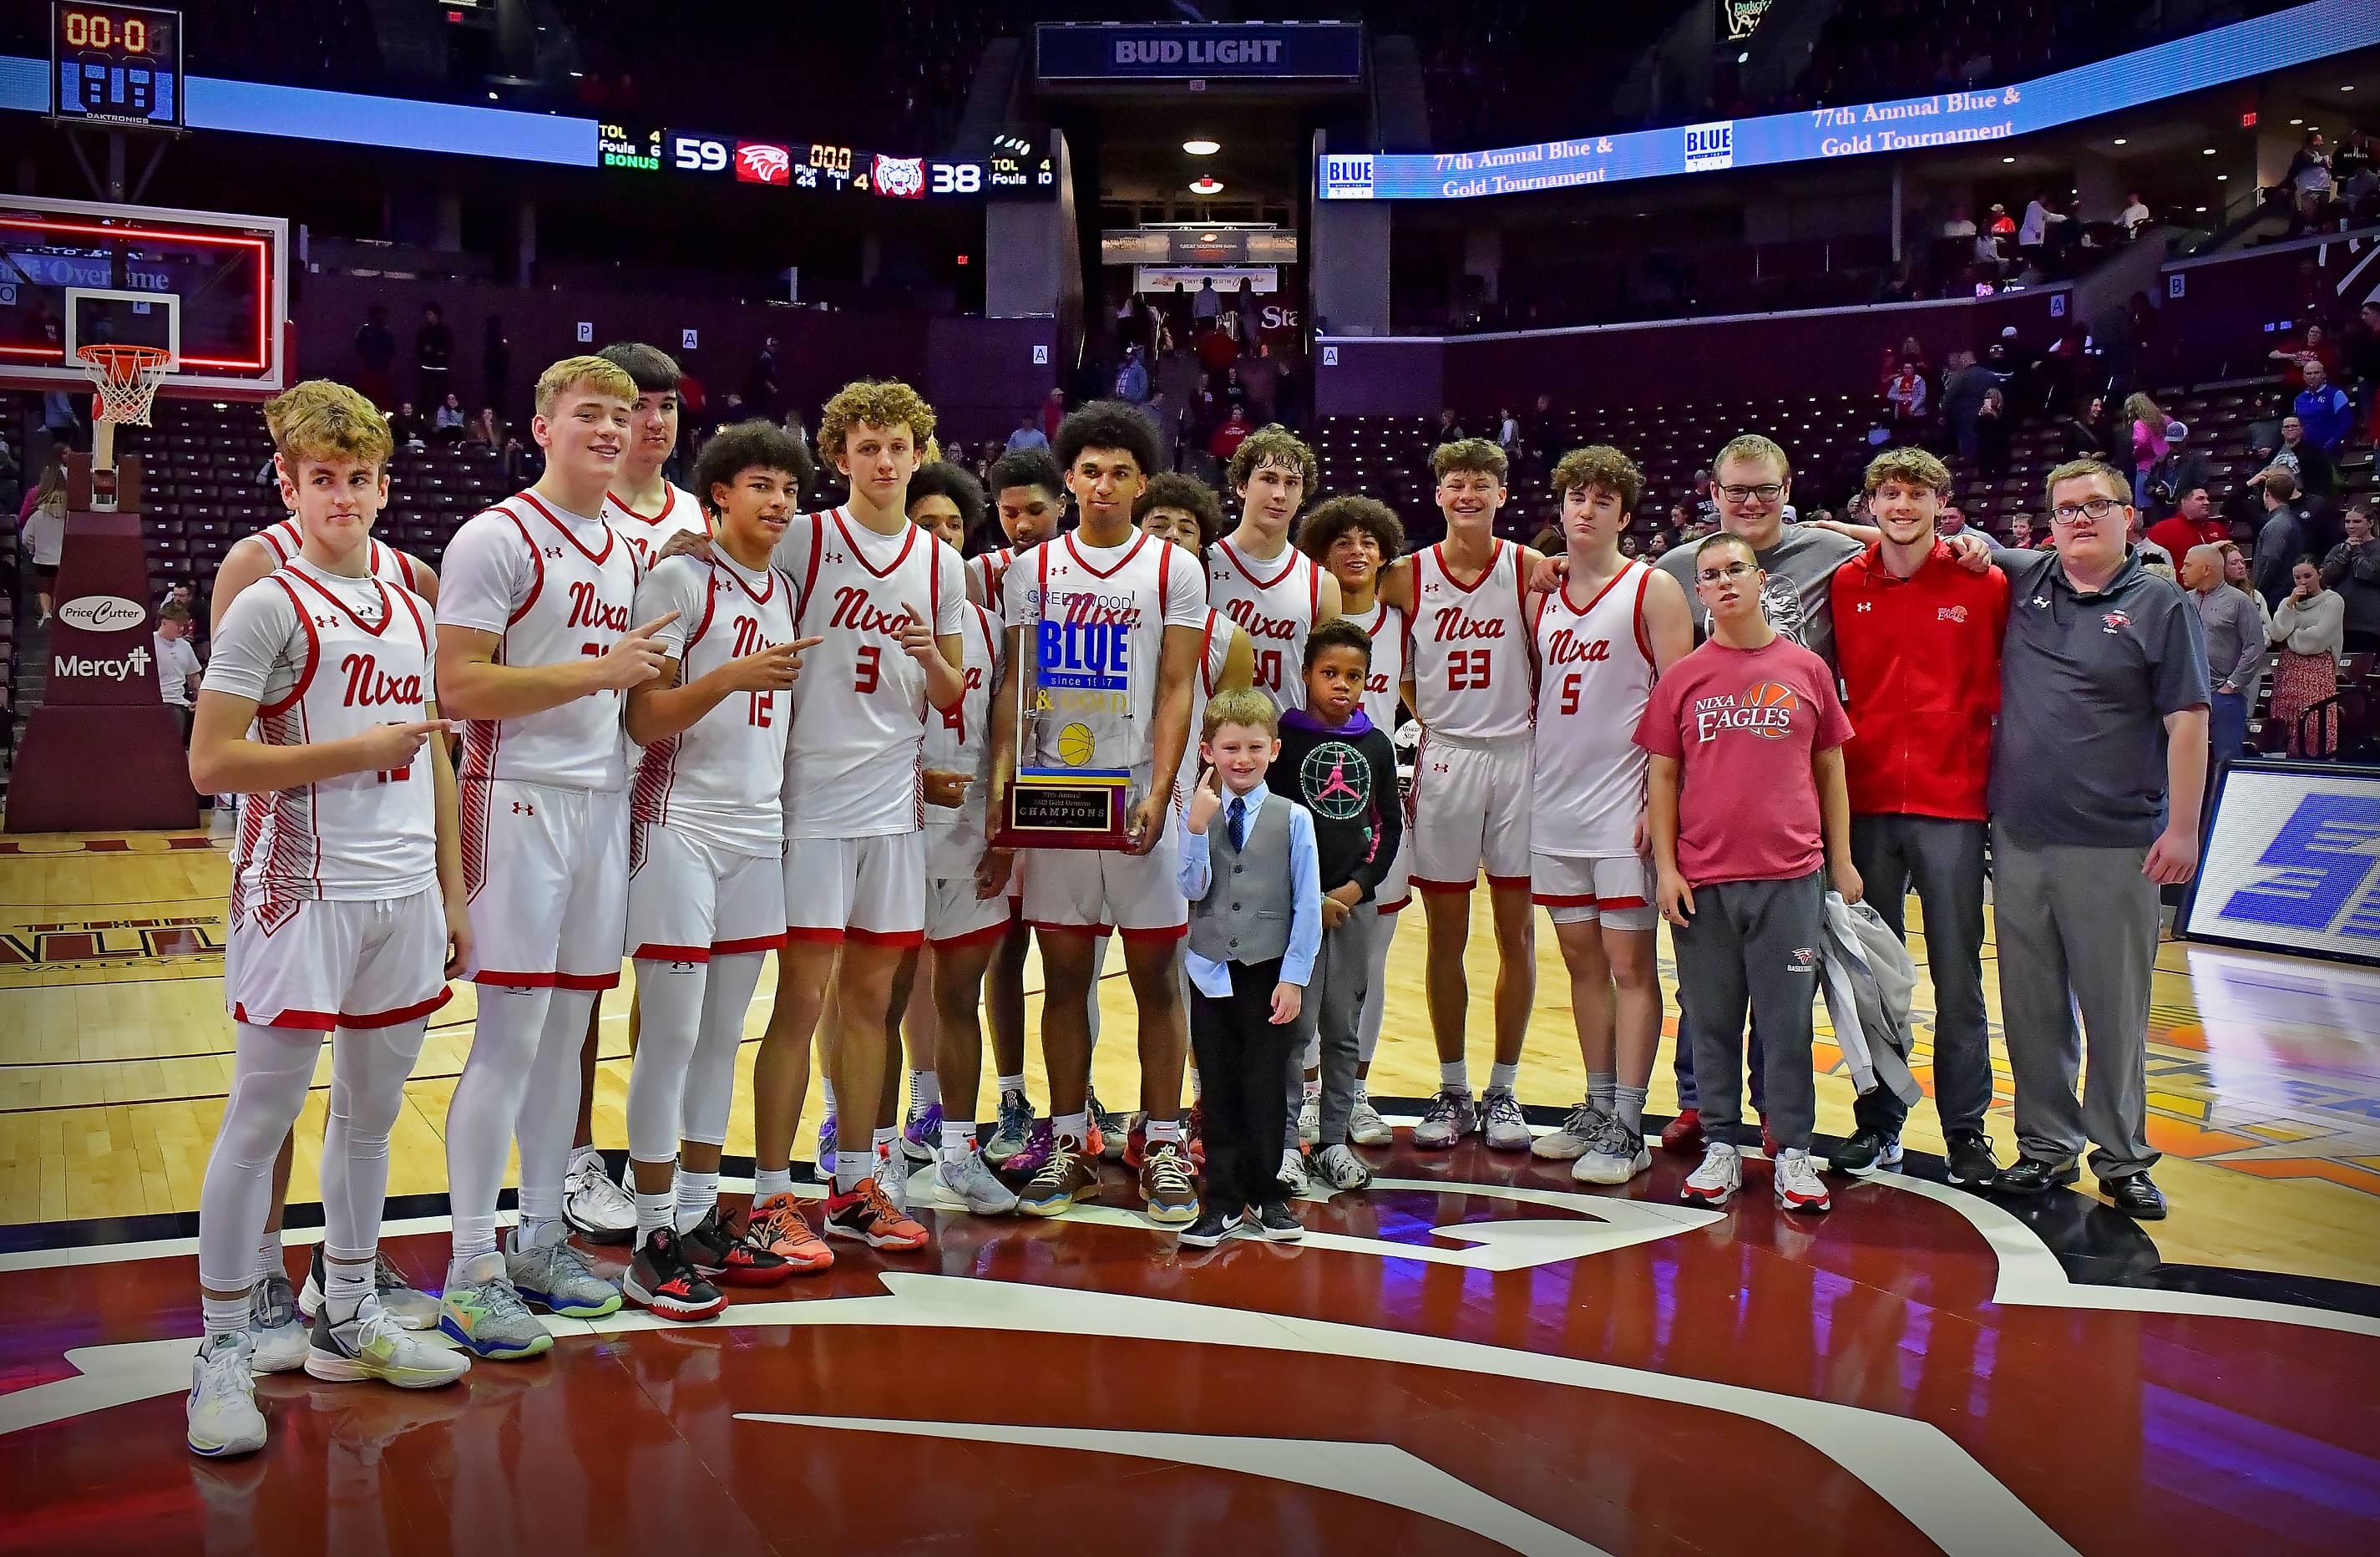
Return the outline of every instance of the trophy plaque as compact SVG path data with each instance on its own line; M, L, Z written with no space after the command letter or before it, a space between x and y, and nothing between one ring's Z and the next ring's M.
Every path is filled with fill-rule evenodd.
M1127 850L1131 843L1127 829L1136 799L1133 769L1101 762L1108 750L1128 742L1137 720L1133 708L1129 626L1123 624L1041 618L1023 622L1021 660L1012 682L1016 694L1017 765L1003 813L990 819L989 840L992 847Z

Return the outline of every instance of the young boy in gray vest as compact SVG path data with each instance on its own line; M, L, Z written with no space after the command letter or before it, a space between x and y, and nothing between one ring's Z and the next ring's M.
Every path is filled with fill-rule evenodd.
M1205 707L1199 750L1208 771L1189 797L1176 882L1190 904L1185 967L1192 992L1191 1035L1204 1093L1208 1189L1199 1219L1179 1236L1188 1246L1212 1247L1243 1227L1270 1241L1294 1242L1304 1235L1275 1174L1289 1116L1282 1077L1301 1034L1296 1023L1321 941L1321 893L1313 819L1301 805L1267 788L1266 772L1281 750L1277 707L1261 690L1239 689L1218 694Z

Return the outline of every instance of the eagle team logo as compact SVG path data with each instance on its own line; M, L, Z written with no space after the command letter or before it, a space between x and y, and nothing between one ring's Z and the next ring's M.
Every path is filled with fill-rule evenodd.
M791 155L788 148L783 145L738 141L735 156L736 176L740 181L783 187L790 183Z
M1798 691L1777 682L1756 682L1736 696L1716 696L1697 700L1693 708L1698 740L1707 742L1724 731L1740 731L1764 740L1784 739L1802 703Z
M907 199L922 199L924 194L925 177L923 160L918 158L898 158L878 155L873 159L873 174L877 193L886 196Z

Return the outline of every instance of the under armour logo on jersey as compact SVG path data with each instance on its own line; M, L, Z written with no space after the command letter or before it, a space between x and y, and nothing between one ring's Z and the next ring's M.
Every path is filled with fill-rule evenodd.
M1439 592L1439 586L1437 582L1433 581L1424 584L1423 590L1424 595L1433 595Z
M549 559L559 560L563 555L563 550L559 545L544 547L544 555Z
M1873 612L1873 602L1863 601L1858 603L1856 608L1859 613L1864 614Z
M828 565L840 566L846 565L847 559L844 554L835 551L831 550L823 553L822 559Z
M515 800L512 804L512 813L517 815L535 815L534 804Z
M336 624L336 618L322 614L314 614L311 619L314 626L324 628L334 627Z

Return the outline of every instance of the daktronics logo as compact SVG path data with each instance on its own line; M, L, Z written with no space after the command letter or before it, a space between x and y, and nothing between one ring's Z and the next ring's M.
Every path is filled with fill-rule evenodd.
M1370 199L1374 197L1374 158L1371 154L1326 156L1322 160L1322 193L1324 199Z
M148 614L137 602L113 595L85 595L66 602L58 608L57 615L64 622L86 632L112 632L124 630L144 624Z
M1684 132L1684 171L1691 172L1730 168L1733 161L1732 133L1734 126L1731 120L1688 127Z
M52 676L58 679L107 679L119 682L145 675L152 660L148 649L136 646L128 655L117 659L104 659L60 654L54 657Z
M877 193L884 196L907 199L923 199L925 192L925 173L923 158L898 158L878 155L873 158L872 176Z
M792 161L789 149L783 145L738 141L735 153L735 170L737 178L741 181L783 187L789 184Z

